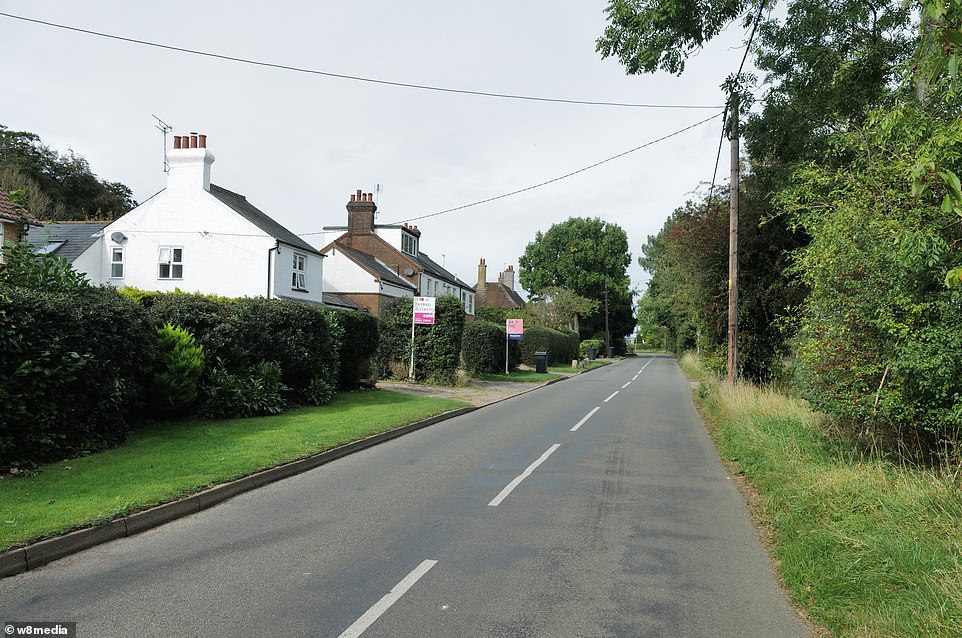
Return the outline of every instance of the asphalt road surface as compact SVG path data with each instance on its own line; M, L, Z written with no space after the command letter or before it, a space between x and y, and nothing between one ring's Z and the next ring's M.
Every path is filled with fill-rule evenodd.
M811 635L779 589L741 497L723 469L692 404L689 385L670 357L637 357L498 403L243 495L195 515L130 538L115 541L0 582L0 621L76 621L78 637L178 636L273 636L394 638L517 637L790 637Z

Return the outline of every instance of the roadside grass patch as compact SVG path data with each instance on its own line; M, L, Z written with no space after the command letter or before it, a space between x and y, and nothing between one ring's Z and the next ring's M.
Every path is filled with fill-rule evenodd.
M494 374L490 373L484 373L472 375L473 378L485 381L535 382L540 382L560 378L562 375L549 373L538 373L533 370L512 370L509 374L499 373Z
M572 368L570 364L549 365L548 370L550 372L571 374L572 373L578 373L612 364L617 359L605 360L597 360L589 361L587 366L583 368Z
M809 411L804 404L774 392L745 385L732 386L707 380L699 387L699 402L713 426L712 434L722 456L735 464L762 495L756 514L771 532L772 551L793 601L814 621L840 637L889 636L962 636L962 488L956 479L931 468L923 468L865 453L847 440L831 434L825 419Z
M116 518L129 513L175 499L230 480L467 405L457 401L408 395L382 390L365 392L341 394L327 406L302 408L274 416L213 421L197 419L163 423L133 434L123 446L99 453L46 465L37 474L0 479L0 551L25 543Z

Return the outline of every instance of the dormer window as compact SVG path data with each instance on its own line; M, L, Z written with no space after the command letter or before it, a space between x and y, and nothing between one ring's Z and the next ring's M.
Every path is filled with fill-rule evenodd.
M418 241L416 237L407 233L402 233L402 239L401 246L402 252L412 256L417 257L418 253L418 249L417 245Z

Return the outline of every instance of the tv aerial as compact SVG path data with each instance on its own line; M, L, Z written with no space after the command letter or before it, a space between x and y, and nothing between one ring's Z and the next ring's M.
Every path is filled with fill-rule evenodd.
M170 168L167 159L167 134L173 130L173 126L168 124L155 115L151 114L158 123L154 126L163 133L163 169L165 173L169 173Z

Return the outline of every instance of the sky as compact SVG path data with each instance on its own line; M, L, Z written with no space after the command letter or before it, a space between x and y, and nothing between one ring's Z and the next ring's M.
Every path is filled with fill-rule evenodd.
M320 2L222 0L146 2L122 0L0 0L0 12L168 46L335 74L461 90L596 102L712 106L718 109L636 108L508 99L408 88L246 64L106 38L0 16L0 68L4 69L0 105L0 125L37 133L50 148L82 154L100 179L125 183L140 203L164 187L163 138L154 116L173 126L172 135L205 134L213 156L212 182L246 196L251 203L318 248L334 238L321 228L346 225L346 202L357 189L377 194L379 225L409 221L422 231L420 248L463 280L474 285L480 258L487 260L489 280L517 261L536 234L571 217L597 217L626 230L632 257L629 275L641 292L648 278L636 261L648 236L659 232L669 214L712 180L721 129L720 118L577 174L519 194L440 215L423 217L547 182L644 145L720 113L724 98L720 85L740 64L746 34L737 23L690 60L682 77L664 74L628 76L616 59L603 59L594 46L604 29L606 0L493 0L465 3L436 0ZM718 183L726 183L729 170L727 144L718 165Z

